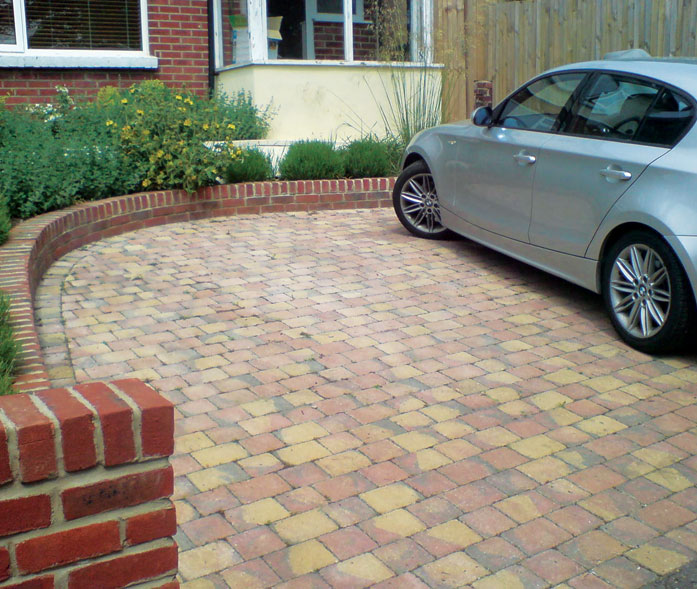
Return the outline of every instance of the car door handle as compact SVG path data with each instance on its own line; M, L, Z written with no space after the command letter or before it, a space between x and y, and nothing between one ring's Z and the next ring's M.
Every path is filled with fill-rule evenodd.
M600 170L600 174L607 178L622 181L627 181L632 178L632 174L627 171L619 169L613 169L609 167L604 169Z
M524 152L520 152L512 157L520 164L534 164L536 161L536 156L528 154Z

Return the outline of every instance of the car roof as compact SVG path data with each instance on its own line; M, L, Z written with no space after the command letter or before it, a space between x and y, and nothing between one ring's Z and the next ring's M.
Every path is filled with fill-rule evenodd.
M661 81L684 90L697 99L697 59L681 58L638 58L636 59L611 59L574 63L552 69L545 73L573 70L607 70L645 76Z

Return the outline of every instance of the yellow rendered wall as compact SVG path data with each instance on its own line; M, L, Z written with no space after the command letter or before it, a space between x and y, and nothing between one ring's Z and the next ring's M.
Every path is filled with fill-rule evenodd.
M335 65L311 63L303 64L281 65L277 63L271 64L242 66L221 71L217 76L216 90L231 94L243 90L251 92L255 103L262 105L271 103L275 112L268 139L273 140L330 139L339 141L356 138L371 132L381 137L385 130L378 104L389 112L387 94L393 94L393 84L423 84L425 75L438 81L441 69L435 67L425 70L421 67L399 67L399 74L391 73L389 64L361 65Z

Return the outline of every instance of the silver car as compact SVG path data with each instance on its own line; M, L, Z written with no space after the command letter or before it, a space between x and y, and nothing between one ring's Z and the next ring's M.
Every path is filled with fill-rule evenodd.
M446 124L419 133L408 146L392 197L397 217L411 233L424 238L443 238L454 232L603 295L612 324L627 344L647 353L662 353L685 347L694 326L697 285L697 131L694 127L697 99L697 61L661 60L620 54L602 61L572 64L546 72L524 85L493 109L484 106L474 112L472 122Z

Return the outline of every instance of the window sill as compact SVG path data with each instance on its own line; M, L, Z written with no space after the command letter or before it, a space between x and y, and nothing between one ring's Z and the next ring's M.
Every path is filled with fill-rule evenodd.
M102 69L106 68L157 69L158 65L158 57L139 54L134 55L121 52L88 52L78 51L72 52L68 50L62 51L56 50L49 53L9 53L0 51L0 68L89 68Z
M236 64L229 64L216 70L217 73L224 71L256 66L282 67L280 66L332 68L330 67L355 68L367 68L412 69L432 69L436 70L445 68L442 64L426 64L419 62L389 62L365 61L321 60L278 59L259 62L247 62Z

